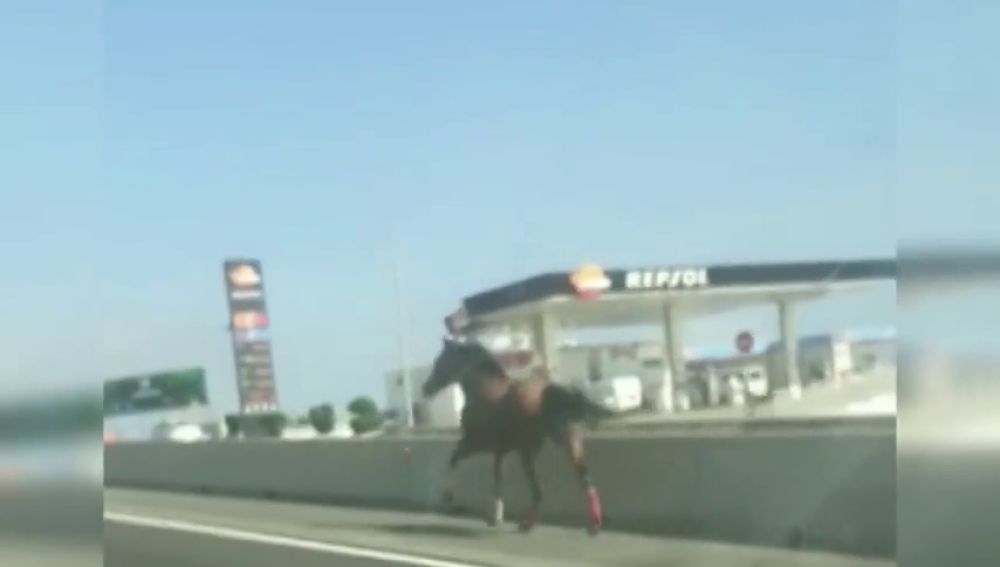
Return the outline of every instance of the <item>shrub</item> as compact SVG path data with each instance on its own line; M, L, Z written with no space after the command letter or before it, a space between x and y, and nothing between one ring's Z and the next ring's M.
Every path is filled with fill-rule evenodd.
M353 432L357 435L365 433L379 429L382 425L382 418L376 414L374 415L356 416L351 419L350 426Z
M287 416L284 414L276 411L275 413L263 414L258 417L261 425L269 437L280 437L288 422Z
M227 436L231 438L235 438L239 436L241 429L241 420L239 415L235 414L226 414L224 417Z
M333 407L329 404L323 404L311 408L308 413L308 420L316 431L321 434L329 434L335 428L335 413Z
M348 407L349 412L357 416L374 416L378 414L377 406L371 398L367 397L358 397L351 401Z
M350 427L355 434L363 434L380 428L384 422L374 401L367 397L360 397L353 400L348 406L348 410L353 416L350 422Z

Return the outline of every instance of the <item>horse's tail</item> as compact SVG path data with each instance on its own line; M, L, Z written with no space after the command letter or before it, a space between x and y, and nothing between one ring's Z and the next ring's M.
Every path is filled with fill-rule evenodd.
M583 391L558 384L549 384L543 393L542 404L542 413L552 426L559 427L575 422L585 422L591 425L596 425L600 420L613 416L614 412L588 398Z

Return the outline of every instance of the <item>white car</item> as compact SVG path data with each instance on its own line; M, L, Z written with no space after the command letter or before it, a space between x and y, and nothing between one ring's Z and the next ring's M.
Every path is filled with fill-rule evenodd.
M618 376L608 379L604 379L589 385L589 393L592 398L612 411L621 412L637 409L642 406L643 388L641 379L637 376Z
M158 425L154 428L153 435L153 439L181 443L187 443L205 441L210 440L210 437L201 425L192 423L163 423Z

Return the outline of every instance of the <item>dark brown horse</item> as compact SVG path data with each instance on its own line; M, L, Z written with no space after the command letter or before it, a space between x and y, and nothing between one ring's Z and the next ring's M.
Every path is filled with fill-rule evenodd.
M589 531L593 535L599 531L602 521L601 504L584 460L582 434L579 425L610 415L609 411L588 399L582 392L543 379L511 380L499 362L486 348L475 342L464 343L446 338L441 352L435 360L431 374L423 387L424 396L431 397L450 384L459 383L465 396L465 405L462 411L462 436L451 455L449 472L452 477L457 464L466 457L479 453L491 453L493 457L495 504L491 525L503 522L502 469L504 457L512 451L518 454L531 488L532 504L525 512L519 524L520 531L529 531L537 521L542 494L535 470L535 461L545 439L549 438L566 449L585 495ZM450 484L444 495L448 502L453 498Z

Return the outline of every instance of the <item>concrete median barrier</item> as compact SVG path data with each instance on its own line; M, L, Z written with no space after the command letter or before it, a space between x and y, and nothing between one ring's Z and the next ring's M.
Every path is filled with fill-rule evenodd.
M607 529L784 547L821 549L873 556L894 556L896 539L895 440L893 434L836 434L810 432L791 435L594 437L587 440L588 462L604 503ZM117 444L106 447L106 484L111 485L422 510L439 510L453 438L326 441L240 441L190 444ZM539 474L544 493L542 512L544 522L583 526L584 508L581 492L564 453L550 444L539 458ZM467 510L487 512L493 494L490 458L471 458L458 468L457 502ZM505 464L505 498L510 511L517 512L528 503L528 489L515 454Z

